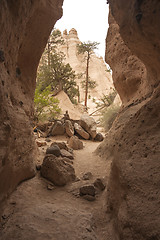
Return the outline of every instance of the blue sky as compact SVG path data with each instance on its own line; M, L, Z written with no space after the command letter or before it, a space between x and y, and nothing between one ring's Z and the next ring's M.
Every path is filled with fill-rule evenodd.
M105 40L107 32L108 26L108 5L106 4L106 0L64 0L63 11L63 17L57 22L55 27L62 31L66 29L69 31L71 28L75 28L78 32L79 39L83 42L84 41L89 41L87 40L100 42L99 49L100 50L97 50L98 55L104 57L105 51Z

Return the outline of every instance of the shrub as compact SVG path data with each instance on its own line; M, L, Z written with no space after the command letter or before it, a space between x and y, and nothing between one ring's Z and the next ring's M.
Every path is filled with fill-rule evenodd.
M101 121L104 128L106 132L109 131L110 127L111 128L114 121L119 111L120 107L120 106L113 105L111 106L110 107L105 109L104 111L103 109L103 115Z
M41 121L50 120L56 118L60 114L61 110L58 105L59 101L58 99L51 96L51 93L50 86L47 86L41 93L38 88L36 88L35 93L34 101L35 107L35 118L37 121Z

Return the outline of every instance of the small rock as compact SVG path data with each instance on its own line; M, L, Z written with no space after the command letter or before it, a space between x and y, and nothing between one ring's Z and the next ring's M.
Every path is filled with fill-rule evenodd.
M85 195L82 197L86 200L91 201L95 201L96 197L95 199L95 196L87 195Z
M41 165L39 164L36 165L36 170L39 171L41 170Z
M93 185L84 185L86 186L82 186L80 189L80 194L81 196L86 195L95 196L95 191L96 193L95 188Z
M36 141L37 146L40 147L47 145L47 143L45 142Z
M102 179L98 178L97 178L94 183L94 186L100 190L103 191L105 188L106 187L105 184L104 184Z
M74 135L74 129L72 125L71 121L67 120L65 122L65 129L68 136L71 137Z
M50 184L48 184L47 187L48 190L53 190L55 188L54 185Z
M90 180L93 176L91 172L88 172L84 174L82 178L84 180Z
M70 147L75 150L82 149L83 149L83 142L79 140L77 136L72 136L69 140L68 144L69 146Z
M48 148L47 147L46 154L52 154L56 156L57 157L59 157L61 155L60 148L56 145L54 145L52 146Z
M100 141L99 142L104 140L104 138L102 134L101 133L97 133L97 134L94 140L96 141Z
M60 152L61 156L64 157L71 159L71 160L74 159L73 154L72 154L64 149L61 149Z
M62 157L64 158L58 158L61 159L65 162L73 165L73 161L70 159L66 157Z
M64 149L68 151L68 148L65 142L53 142L51 145L51 146L58 145L58 146L60 149Z
M51 142L51 139L47 138L44 140L47 142Z
M75 182L79 182L80 180L81 179L76 176Z
M72 148L68 148L68 150L67 151L71 153L72 155L73 153L73 149Z

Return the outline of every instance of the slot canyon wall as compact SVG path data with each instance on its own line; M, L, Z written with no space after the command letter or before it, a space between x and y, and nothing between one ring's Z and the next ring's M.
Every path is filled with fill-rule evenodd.
M111 172L108 185L107 201L108 225L110 239L143 240L160 240L160 163L159 159L160 153L159 147L160 143L160 113L159 109L160 103L160 91L159 82L160 70L159 66L160 60L160 2L156 0L109 0L112 16L110 13L110 29L107 39L106 60L113 69L113 77L116 88L120 95L123 102L123 107L112 128L98 150L108 160L112 160ZM61 17L63 0L35 0L26 1L0 0L0 30L1 34L0 49L0 161L0 202L21 182L34 176L34 160L36 156L36 148L32 134L30 119L33 113L33 99L37 66L51 30L57 20Z
M99 147L98 151L105 157L107 161L112 160L111 171L108 184L107 200L108 226L110 239L155 240L160 239L160 165L159 157L160 155L160 113L159 109L160 103L160 88L159 84L160 76L160 2L157 0L134 0L130 1L122 0L109 0L110 8L110 14L109 19L110 25L106 42L106 60L110 65L113 70L113 79L115 86L121 97L123 103L123 107L112 128L107 135L105 140Z
M30 119L33 113L33 101L35 85L36 73L38 64L50 33L55 23L62 15L62 6L63 0L36 0L32 1L10 0L2 0L0 3L0 30L1 34L0 47L0 202L11 192L12 192L19 183L24 180L33 177L35 173L34 161L36 157L37 151L33 137Z

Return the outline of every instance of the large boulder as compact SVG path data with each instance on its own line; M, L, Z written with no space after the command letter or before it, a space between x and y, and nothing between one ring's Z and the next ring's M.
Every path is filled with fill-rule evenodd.
M77 136L72 136L69 140L68 144L69 146L70 147L75 150L82 149L83 149L83 142L80 140L79 140Z
M52 136L63 135L65 133L65 129L63 124L59 121L56 121L52 127L51 127L50 131L50 135Z
M68 136L71 137L74 135L74 129L70 120L66 120L65 123L65 130Z
M85 129L90 135L92 138L93 139L96 137L97 133L96 131L97 129L96 123L94 119L88 115L87 114L83 114L81 117L80 122L81 127Z
M63 186L72 181L75 180L76 176L75 175L75 171L72 165L67 161L65 161L65 158L57 158L56 156L49 154L50 155L46 155L43 161L43 163L41 169L41 175L53 183L58 186Z
M83 138L87 140L90 138L89 132L88 134L78 123L75 123L74 126L76 132Z

